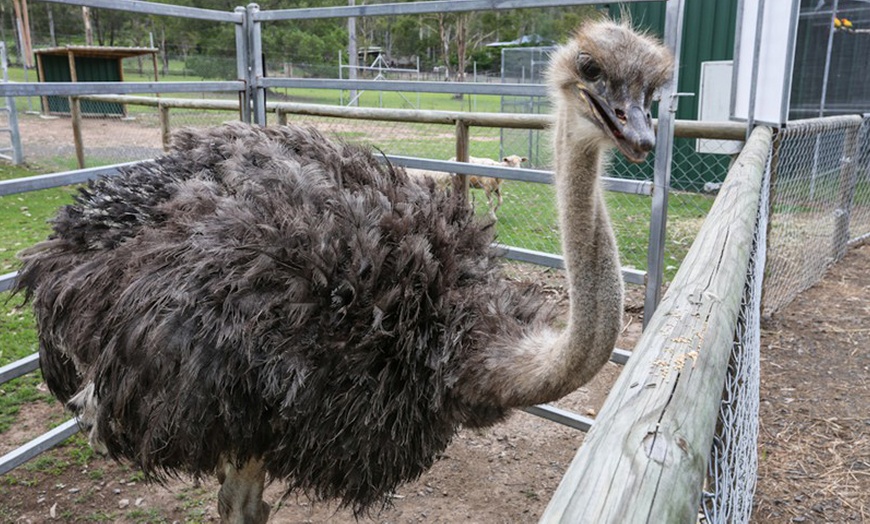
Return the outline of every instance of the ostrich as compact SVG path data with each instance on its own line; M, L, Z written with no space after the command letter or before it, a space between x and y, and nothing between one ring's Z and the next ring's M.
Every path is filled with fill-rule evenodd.
M555 106L554 148L559 214L570 294L568 319L561 330L551 327L556 317L540 290L509 285L500 275L490 222L477 220L463 199L379 162L369 150L330 140L308 127L258 128L239 123L176 134L170 154L89 184L54 220L52 237L23 252L17 288L32 304L38 321L41 369L51 392L76 414L93 447L115 459L131 462L153 481L180 474L219 477L218 511L224 522L266 522L271 508L261 499L265 481L279 481L314 498L334 498L360 515L386 500L393 489L428 469L459 427L485 427L500 421L514 408L556 400L587 382L607 361L621 327L622 287L617 251L600 184L603 156L614 143L631 161L642 161L654 143L650 109L653 93L669 79L673 60L659 42L612 21L587 22L553 57L548 77Z

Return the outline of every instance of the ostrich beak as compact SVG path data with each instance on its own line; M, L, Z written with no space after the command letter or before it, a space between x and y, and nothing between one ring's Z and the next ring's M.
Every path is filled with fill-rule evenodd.
M602 97L582 87L579 92L588 104L597 124L614 142L617 147L630 162L639 163L645 160L655 143L655 136L652 121L643 105L635 101L629 101L623 104L612 104ZM627 109L619 109L620 105Z

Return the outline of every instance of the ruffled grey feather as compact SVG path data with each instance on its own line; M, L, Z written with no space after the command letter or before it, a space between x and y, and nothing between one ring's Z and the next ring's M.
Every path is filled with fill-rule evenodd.
M518 337L550 320L553 312L539 291L511 286L498 274L491 224L478 221L459 197L377 161L368 150L329 140L313 129L302 127L262 128L232 123L214 129L180 132L169 155L91 183L54 220L54 236L25 252L17 286L32 301L39 327L41 364L48 387L64 403L93 383L96 405L93 432L115 458L128 460L154 479L180 473L211 475L223 455L241 463L260 456L270 477L318 498L337 498L358 513L381 501L401 483L416 478L431 465L460 425L485 426L504 418L506 412L495 405L469 405L456 396L455 386L471 356L498 341Z

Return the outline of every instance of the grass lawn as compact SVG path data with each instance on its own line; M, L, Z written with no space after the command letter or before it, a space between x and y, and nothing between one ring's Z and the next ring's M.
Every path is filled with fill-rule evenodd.
M555 205L555 191L554 186L510 181L505 181L503 186L504 202L498 213L498 241L503 244L551 253L561 252ZM608 192L606 196L608 208L617 238L622 266L642 270L646 270L651 209L651 197ZM713 202L713 197L687 193L675 193L669 200L668 229L665 250L665 280L672 279ZM476 202L485 209L486 201L482 190L473 190Z
M50 229L47 221L61 205L68 203L74 190L70 188L57 188L0 197L0 275L16 270L15 254L22 249L46 238ZM0 365L4 365L34 353L37 349L35 322L29 307L20 307L21 297L12 297L9 292L0 294ZM36 389L41 380L39 373L31 373L0 386L0 433L6 430L15 420L20 405L29 402L39 401L54 402L49 395ZM31 169L0 163L0 181L38 174Z

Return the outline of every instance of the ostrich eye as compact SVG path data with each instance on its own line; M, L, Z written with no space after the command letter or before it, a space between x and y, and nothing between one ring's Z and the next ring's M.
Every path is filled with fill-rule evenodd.
M602 70L599 64L593 59L587 55L581 55L578 60L579 70L583 78L588 81L596 81L600 79L602 75Z

